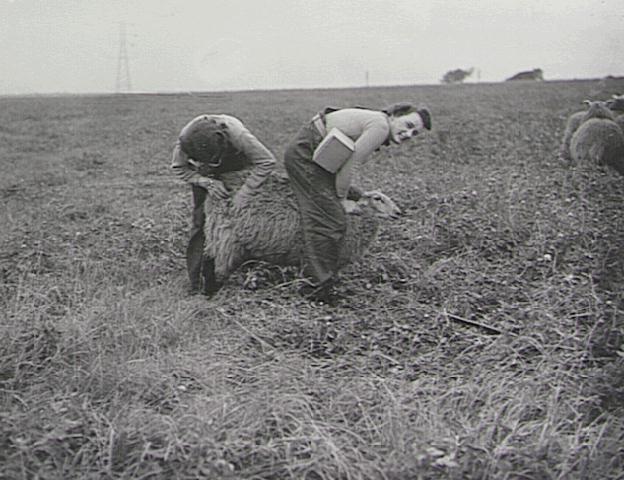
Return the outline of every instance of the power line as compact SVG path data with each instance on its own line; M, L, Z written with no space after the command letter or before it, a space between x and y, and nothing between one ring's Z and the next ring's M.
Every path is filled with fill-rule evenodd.
M126 29L126 25L124 22L120 22L119 52L117 66L116 89L116 93L127 92L131 92L132 90L129 65L129 59L127 50Z

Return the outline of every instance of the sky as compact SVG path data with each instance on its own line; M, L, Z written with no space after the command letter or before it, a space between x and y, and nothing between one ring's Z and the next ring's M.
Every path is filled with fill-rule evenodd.
M0 95L48 93L104 93L118 91L153 92L206 91L437 84L448 70L475 68L468 81L497 82L520 71L542 68L546 80L581 78L601 78L607 75L624 75L624 11L619 0L0 0Z

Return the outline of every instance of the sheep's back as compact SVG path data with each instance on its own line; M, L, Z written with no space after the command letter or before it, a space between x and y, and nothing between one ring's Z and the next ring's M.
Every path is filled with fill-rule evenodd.
M218 251L227 251L243 260L260 259L276 263L288 263L287 259L282 258L292 256L293 245L302 244L298 241L299 221L294 195L286 177L272 172L254 192L242 209L233 211L231 199L221 200L207 199L205 209L207 222L205 230L206 236L206 250L209 255L218 255ZM220 178L231 193L232 198L243 184L249 173L242 171L223 174ZM213 251L211 245L215 246Z
M298 208L295 197L286 177L273 173L261 185L244 208L234 212L230 200L206 200L206 253L211 256L226 252L233 257L232 266L247 260L263 260L274 264L288 266L299 266L303 258L303 236ZM379 220L369 207L364 207L359 215L347 215L347 231L339 256L339 267L346 265L362 254L374 239L378 230ZM232 172L222 176L221 179L230 191L235 192L244 182L247 172Z
M303 235L300 216L293 192L284 192L283 202L276 202L268 208L269 200L262 194L257 205L238 214L238 219L235 225L236 236L244 246L245 252L245 258L261 260L280 265L291 266L300 266L304 255L303 246ZM347 223L346 233L338 258L338 267L341 268L362 255L376 236L379 224L379 220L369 207L364 207L359 215L346 215ZM267 204L261 201L267 199Z
M283 191L279 192L280 188L270 194L264 189L255 196L252 204L236 213L236 221L234 225L235 236L242 247L246 259L254 259L282 265L296 265L301 257L302 235L299 214L291 192Z
M619 171L620 173L624 173L624 135L621 128L612 120L597 118L593 118L583 123L573 135L571 143L571 151L573 160L580 163L587 163L601 165L608 165Z

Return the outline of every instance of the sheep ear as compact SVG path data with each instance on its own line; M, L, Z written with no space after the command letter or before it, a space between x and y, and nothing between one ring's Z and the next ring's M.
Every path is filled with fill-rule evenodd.
M362 193L362 197L370 198L376 195L379 195L381 192L377 190L372 190L370 191L366 191Z
M591 105L591 101L589 100L583 100L582 104L589 106Z

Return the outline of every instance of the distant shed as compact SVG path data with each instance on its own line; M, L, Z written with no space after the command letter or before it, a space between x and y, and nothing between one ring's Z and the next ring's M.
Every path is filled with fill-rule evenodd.
M530 71L522 71L505 80L508 81L542 81L544 80L543 76L543 72L541 68L537 68Z

